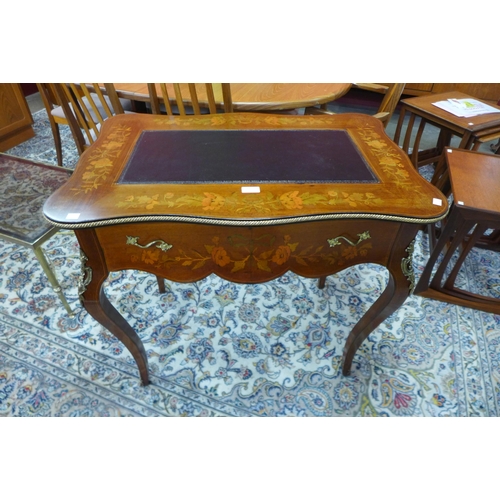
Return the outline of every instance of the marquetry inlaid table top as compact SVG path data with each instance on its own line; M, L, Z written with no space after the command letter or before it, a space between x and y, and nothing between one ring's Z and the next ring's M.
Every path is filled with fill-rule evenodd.
M363 261L383 264L391 274L387 288L353 329L345 345L343 371L348 374L355 352L365 337L403 303L415 284L411 264L412 241L421 226L445 217L448 207L444 195L417 173L406 156L387 136L381 123L375 118L357 113L329 116L284 116L244 113L180 117L148 115L119 115L105 121L98 140L83 154L70 180L46 201L44 215L57 226L74 229L82 251L82 276L79 293L85 309L127 345L137 362L143 383L149 383L146 352L138 336L102 293L101 287L110 271L133 268L156 274L161 291L164 278L182 282L196 281L213 273L233 282L254 283L272 280L288 271L312 278L322 278Z
M147 216L154 220L188 220L194 217L226 224L239 220L289 222L291 218L335 217L339 214L370 218L376 215L389 220L428 220L441 217L446 210L445 198L413 169L406 156L388 138L378 120L365 115L351 114L321 117L311 116L275 116L236 113L191 117L169 117L146 115L120 115L106 121L97 143L82 156L74 173L63 189L45 205L45 214L53 222L68 227L88 227ZM212 165L206 165L201 179L173 178L173 161L194 161L189 155L191 137L203 131L213 135L212 141L221 140L210 152ZM267 156L278 146L285 159L280 166L263 164L257 150L259 142L266 141ZM149 152L147 168L140 164L137 170L143 177L130 182L122 177L130 162ZM158 136L157 145L144 145L144 150L135 151L138 143L151 141L148 136ZM242 193L247 184L259 187L259 193ZM314 148L322 144L325 158L316 158ZM217 164L217 150L229 164ZM327 174L323 181L316 171L320 166ZM176 172L182 174L193 165L182 165ZM183 140L184 153L172 146ZM226 168L222 176L233 176L233 180L226 181L217 170ZM253 168L243 165L247 159L255 162ZM356 179L352 168L357 166L361 177ZM341 138L344 150L335 148ZM244 147L246 156L237 160ZM170 135L172 144L164 143Z

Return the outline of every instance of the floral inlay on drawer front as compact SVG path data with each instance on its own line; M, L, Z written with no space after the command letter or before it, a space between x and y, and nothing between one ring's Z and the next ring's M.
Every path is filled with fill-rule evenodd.
M213 237L209 243L200 243L197 249L186 250L168 242L157 240L150 242L140 242L140 237L128 236L126 242L129 246L126 251L132 263L136 264L140 262L158 268L170 268L174 266L184 266L193 270L201 268L209 263L222 268L231 268L232 273L245 269L249 265L255 266L262 271L271 272L273 268L279 267L291 261L303 266L321 262L331 265L343 265L347 262L358 257L366 257L372 246L370 232L366 232L358 235L358 241L351 242L347 237L336 238L325 242L330 244L320 245L316 247L293 241L291 235L284 235L280 242L272 233L263 234L256 238L252 238L236 233L222 240L218 237Z

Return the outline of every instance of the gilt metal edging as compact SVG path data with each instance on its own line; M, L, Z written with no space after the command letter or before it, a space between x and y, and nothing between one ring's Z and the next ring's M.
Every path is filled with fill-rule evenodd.
M415 224L429 224L437 222L441 220L447 216L448 211L438 217L430 218L421 218L392 215L365 213L343 213L325 214L291 217L264 219L222 219L202 217L181 216L173 215L156 215L123 217L79 223L65 223L57 222L43 215L49 222L56 227L68 229L78 229L95 228L118 224L123 224L143 222L163 222L194 223L208 225L235 226L250 226L254 227L261 226L281 225L305 222L309 222L329 220L348 219L366 219L408 223Z

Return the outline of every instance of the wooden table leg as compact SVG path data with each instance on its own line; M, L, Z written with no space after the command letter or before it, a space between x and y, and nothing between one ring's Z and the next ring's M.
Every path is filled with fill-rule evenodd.
M83 306L93 318L106 328L122 342L132 355L137 364L143 386L149 384L148 363L146 353L141 339L125 319L114 307L109 301L104 292L102 286L109 273L94 229L84 229L75 231L82 253L82 276L79 288L80 299Z
M399 117L394 136L394 141L399 147L399 142L403 125L404 121L404 117L406 112L406 109L404 105L403 105L400 110Z
M150 383L148 371L148 365L147 356L142 341L134 330L125 319L113 306L107 298L101 286L100 288L98 301L92 300L86 300L84 293L82 304L90 315L106 328L123 343L132 355L137 364L140 374L141 380L143 385L147 385ZM93 294L91 289L90 293Z
M427 121L423 118L421 118L418 129L417 128L417 133L414 140L411 158L412 163L417 171L419 167L419 147L420 143Z
M408 154L412 132L414 125L415 119L415 115L411 112L410 115L405 135L402 148L405 153Z
M418 227L413 225L402 225L394 242L388 262L386 266L389 272L389 279L386 289L354 327L348 337L344 348L342 368L343 375L349 375L353 358L358 348L370 333L402 305L414 287L414 277L412 269L412 259L413 245L412 241L418 231Z
M147 357L142 341L125 319L113 306L106 297L102 286L109 273L96 235L93 229L75 230L82 252L82 278L79 292L82 304L93 317L119 339L127 348L135 359L144 385L149 384L148 364ZM414 277L411 268L411 256L413 249L411 242L417 233L419 226L414 224L401 224L398 234L394 241L386 266L389 272L389 281L387 287L381 295L355 326L348 337L344 350L343 361L343 375L349 375L354 355L361 344L371 332L404 303L414 285Z
M452 208L449 214L447 223L444 228L442 228L439 238L433 242L433 247L426 265L422 273L419 281L415 289L415 294L420 294L429 288L432 272L437 261L441 253L448 244L456 230L457 224L457 219L459 216L459 211ZM438 280L441 280L442 275L451 256L451 253L441 272L438 270L433 280L436 280L436 275ZM431 230L434 231L433 227Z
M467 256L480 240L486 230L496 223L492 220L479 220L474 218L478 212L471 209L472 214L466 214L467 210L454 205L444 230L437 242L415 290L415 294L425 297L457 305L476 309L495 314L500 314L500 300L496 298L474 293L464 289L455 287L455 282ZM444 251L443 257L431 279L431 274L439 256ZM458 250L458 255L450 270L449 265Z

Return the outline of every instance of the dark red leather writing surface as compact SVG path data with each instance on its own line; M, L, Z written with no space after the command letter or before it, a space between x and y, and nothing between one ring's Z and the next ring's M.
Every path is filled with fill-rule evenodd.
M118 183L278 183L283 182L306 183L372 183L378 181L347 133L342 130L240 130L176 131L144 131L139 139Z

